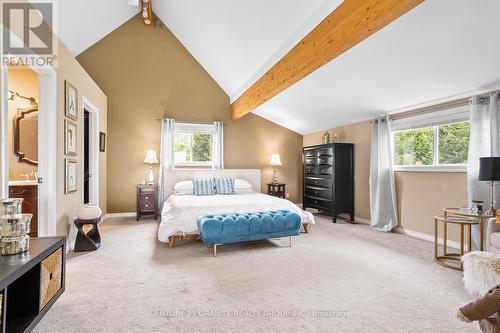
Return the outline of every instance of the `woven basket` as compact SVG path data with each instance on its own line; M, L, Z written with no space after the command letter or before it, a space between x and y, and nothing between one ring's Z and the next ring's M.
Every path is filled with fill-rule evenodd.
M40 310L44 308L47 304L57 293L61 289L62 281L62 248L60 248L41 262L40 303Z

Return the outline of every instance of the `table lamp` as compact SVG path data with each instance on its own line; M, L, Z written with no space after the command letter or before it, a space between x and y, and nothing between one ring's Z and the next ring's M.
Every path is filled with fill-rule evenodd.
M272 166L273 166L274 170L273 183L277 183L278 182L277 173L277 166L281 166L282 164L280 159L280 155L276 153L274 153L273 155L272 153L271 159L269 164Z
M488 213L494 214L495 210L494 205L494 181L500 181L500 157L481 157L480 160L479 177L479 181L486 181L490 182L490 209Z
M150 168L148 182L150 184L154 184L154 176L153 172L152 167L153 164L157 164L159 163L157 158L156 151L153 149L149 149L146 154L146 156L144 160L144 163L146 163L150 165Z

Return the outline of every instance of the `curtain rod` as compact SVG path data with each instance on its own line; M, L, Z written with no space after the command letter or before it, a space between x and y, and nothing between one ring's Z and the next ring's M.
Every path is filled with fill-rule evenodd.
M397 114L392 114L391 116L393 120L398 120L416 116L427 114L444 110L449 109L465 106L469 105L470 96L466 98L464 98L448 102L442 103L435 105L419 108Z
M213 124L213 120L212 122L208 121L193 121L185 120L179 121L174 119L176 123L187 124L196 124L207 125L211 125ZM170 119L168 118L159 118L155 119L158 121L162 121L165 119ZM224 126L225 125L226 127L227 123L226 122L222 122Z

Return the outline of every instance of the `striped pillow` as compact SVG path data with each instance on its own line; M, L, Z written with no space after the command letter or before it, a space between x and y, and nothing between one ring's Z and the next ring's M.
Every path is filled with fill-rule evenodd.
M196 195L200 196L209 195L215 195L216 193L213 179L193 179L193 194Z
M230 195L235 194L234 186L235 182L235 178L214 178L216 193L222 195Z

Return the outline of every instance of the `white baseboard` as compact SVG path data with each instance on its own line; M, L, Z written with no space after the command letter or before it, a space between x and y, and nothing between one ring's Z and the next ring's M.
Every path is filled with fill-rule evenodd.
M402 227L396 227L394 230L395 232L407 235L412 237L431 242L434 242L434 237L435 236L426 234L411 230L406 229ZM459 249L460 249L460 243L458 242L447 240L447 246L452 248ZM438 244L443 245L443 239L442 237L438 237Z
M370 225L371 221L367 219L359 217L356 217L355 215L355 221L360 223Z
M123 217L134 217L136 216L136 212L123 212L119 213L110 213L106 214L102 217L101 222L108 218Z

